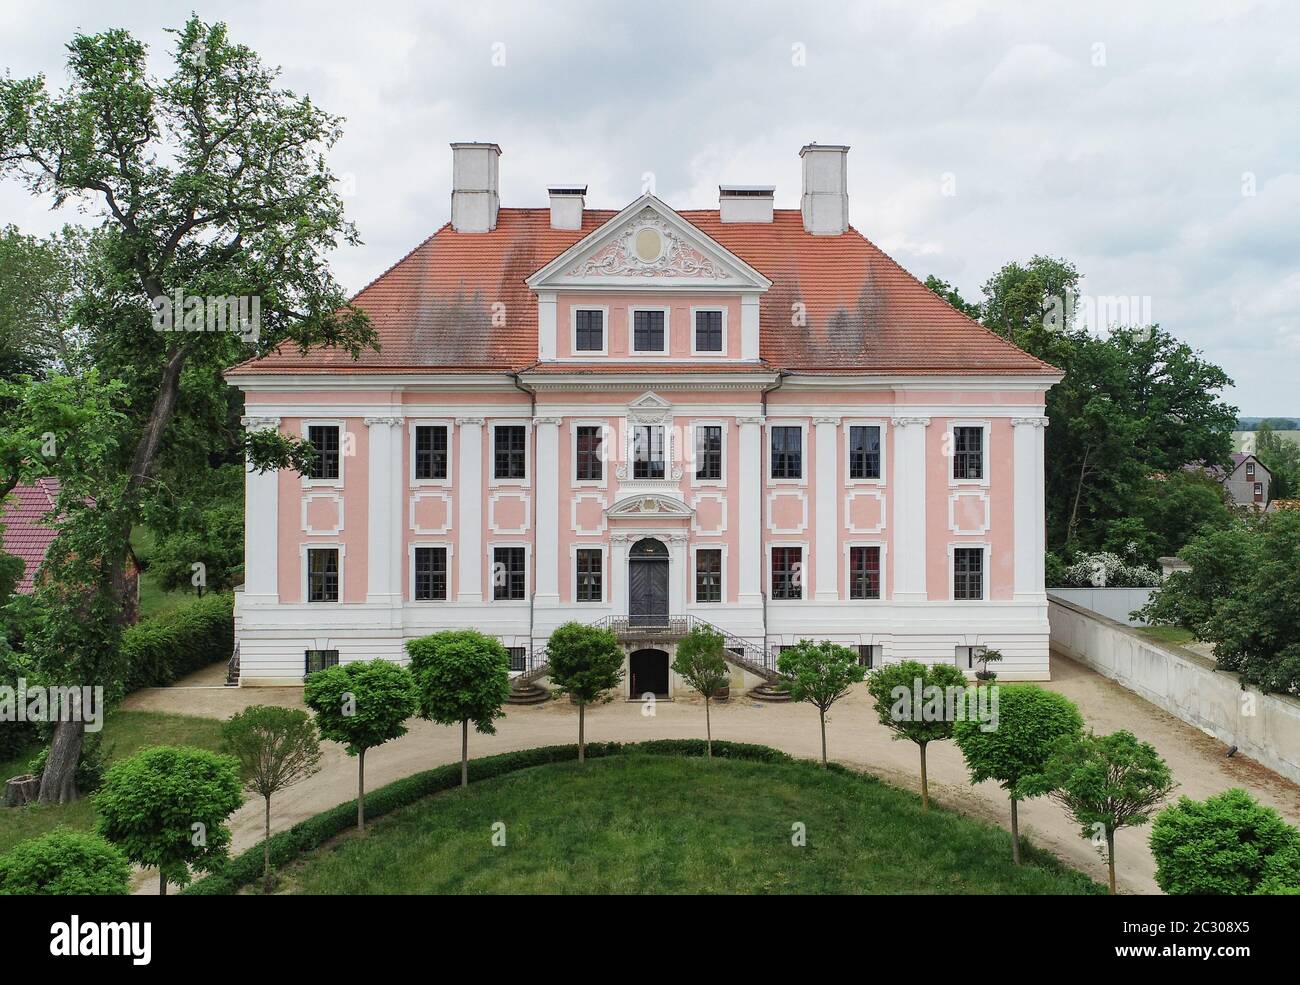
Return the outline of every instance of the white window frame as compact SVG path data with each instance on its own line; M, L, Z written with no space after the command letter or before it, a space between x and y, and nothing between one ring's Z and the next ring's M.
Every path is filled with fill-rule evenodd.
M487 566L488 584L487 601L490 605L515 607L528 606L532 597L533 567L532 545L530 541L517 540L508 540L490 541L487 546ZM524 572L525 576L524 597L520 599L496 599L494 580L495 552L496 548L523 548L525 552Z
M1263 483L1256 480L1253 484L1253 488L1252 495L1257 496L1261 496L1264 494Z
M418 605L445 605L455 601L454 581L456 574L454 562L454 544L447 541L437 541L417 540L408 545L407 568L408 579L407 602ZM443 548L446 552L447 576L447 597L443 599L417 599L414 594L416 585L415 566L415 552L417 548Z
M613 428L607 420L587 419L575 419L570 422L570 452L571 470L570 481L573 488L595 488L604 489L608 488L610 468L613 463L610 457L611 444L615 441ZM601 441L600 460L602 464L601 480L577 479L577 462L578 458L577 433L579 427L597 427L601 429Z
M346 547L342 542L330 541L332 542L308 542L300 545L300 587L302 604L314 607L321 606L343 606L346 593L345 571ZM309 601L309 553L313 550L336 550L338 554L338 599L332 602L328 601L313 602Z
M671 351L671 310L669 306L634 304L627 307L627 349L630 356L667 356ZM664 347L660 350L638 350L635 346L635 313L639 311L661 311L664 315Z
M488 451L488 469L489 487L508 487L531 488L533 469L532 447L533 443L533 427L531 418L495 418L490 420L486 426L489 432ZM521 479L517 478L497 478L495 472L495 451L496 431L497 427L512 427L523 426L525 430L525 477Z
M718 305L702 305L690 307L690 349L692 356L699 356L703 358L720 358L728 356L728 310L726 306ZM720 351L702 350L697 349L696 320L697 312L714 312L721 312L721 337L722 347Z
M888 433L886 423L883 419L856 418L842 420L845 486L873 486L884 487L887 483L887 459ZM852 427L878 427L880 435L880 478L851 478L851 431Z
M808 453L808 439L809 425L807 421L795 419L768 419L765 425L764 474L767 486L795 486L806 487L808 483L809 466ZM801 473L800 478L777 478L772 475L773 458L772 445L773 429L777 427L798 427L800 431L800 451Z
M692 543L690 550L690 563L689 582L690 604L710 608L725 606L728 601L728 581L727 577L728 561L728 552L726 543ZM698 552L702 550L720 551L720 598L718 602L701 602L697 596Z
M456 429L454 421L450 419L428 419L420 418L411 421L408 428L408 465L410 481L410 488L449 488L453 486L453 471L456 454ZM430 426L447 428L447 460L446 479L416 479L416 428Z
M674 467L674 443L673 439L675 430L670 421L663 423L647 423L630 420L625 424L626 442L625 456L628 482L666 482L675 484L673 479ZM642 478L635 478L635 440L636 430L641 427L657 428L664 432L663 436L664 472L662 479Z
M881 604L886 602L888 598L887 574L888 570L888 544L882 540L866 540L856 539L844 542L842 556L844 593L843 599L854 603ZM851 547L874 547L879 549L880 569L880 595L876 598L856 599L851 596Z
M570 308L570 357L579 360L589 357L600 356L607 356L609 352L609 344L610 326L609 309L608 305L583 304L572 304ZM579 310L586 311L600 311L602 315L602 347L598 350L579 350L577 346L577 314Z
M987 542L957 542L948 544L948 599L951 603L961 605L980 605L990 602L991 559L991 545ZM979 549L983 550L982 573L982 597L977 600L955 598L955 549Z
M609 605L610 585L610 559L611 553L603 542L584 543L576 542L570 546L571 604L582 608L603 607ZM598 601L578 600L577 554L579 550L596 551L601 555L601 597Z
M346 464L346 446L348 433L345 419L335 418L326 418L322 419L304 419L300 426L300 435L303 440L310 442L310 428L332 426L338 428L339 438L339 474L337 479L312 479L305 475L301 475L302 487L307 488L343 488L344 484Z
M978 670L974 666L975 661L981 659L981 655L989 650L988 645L965 645L959 644L955 646L954 661L959 670L974 672ZM964 667L962 663L963 655L966 661ZM961 651L965 651L964 655Z
M689 423L690 437L690 460L685 463L689 468L690 485L697 488L710 487L714 488L725 487L728 479L728 422L721 419L700 419ZM695 460L697 445L697 429L703 427L719 427L721 431L721 479L696 479L697 464Z
M948 422L945 438L949 450L947 471L950 487L979 487L986 488L990 485L991 457L991 422L987 420L963 420L953 419ZM959 479L955 477L956 446L955 439L955 431L957 427L982 429L982 479Z
M769 604L780 607L801 606L811 602L807 575L811 570L810 543L806 540L778 540L765 543L765 568L763 582L765 586ZM772 548L801 548L801 570L805 576L801 586L801 597L797 599L776 599L773 594Z

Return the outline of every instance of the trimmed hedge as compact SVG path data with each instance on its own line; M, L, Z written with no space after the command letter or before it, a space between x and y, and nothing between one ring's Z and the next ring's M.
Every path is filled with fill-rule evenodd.
M233 594L209 594L163 614L143 621L122 631L121 650L127 670L126 692L145 687L163 686L186 674L231 657L234 645Z
M317 848L334 837L356 827L356 800L351 800L319 814L269 838L271 866L278 868ZM404 778L365 795L365 815L370 821L436 793L460 787L460 762L455 762ZM543 746L469 761L471 782L490 779L528 768L577 760L577 745ZM261 879L263 871L263 843L259 843L192 884L180 895L229 895ZM632 753L670 756L705 757L707 744L701 739L675 739L632 743L602 742L586 744L586 758L593 759ZM775 763L793 762L793 758L776 749L760 745L713 740L713 758Z

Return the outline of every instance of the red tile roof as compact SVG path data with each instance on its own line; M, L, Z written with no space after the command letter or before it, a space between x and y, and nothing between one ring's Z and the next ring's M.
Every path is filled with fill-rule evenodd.
M0 522L3 526L3 552L20 557L25 562L25 571L16 588L17 593L28 594L32 592L35 572L58 533L55 529L44 524L44 518L54 506L60 491L58 479L44 478L31 485L19 485L13 490L0 509Z
M1048 375L1057 372L954 309L854 229L841 236L813 236L804 231L799 210L776 210L772 224L722 224L716 210L681 211L680 216L774 281L760 303L760 355L772 368L817 373ZM606 210L586 210L581 230L551 230L548 209L501 209L493 232L466 235L444 226L355 296L354 302L369 313L382 347L354 361L343 351L319 349L302 356L292 347L237 366L230 375L297 373L501 372L522 370L537 363L537 303L524 279L618 213ZM592 364L589 373L652 369L648 364ZM493 326L493 303L505 304L506 325ZM797 324L790 314L798 302L806 308L806 324Z

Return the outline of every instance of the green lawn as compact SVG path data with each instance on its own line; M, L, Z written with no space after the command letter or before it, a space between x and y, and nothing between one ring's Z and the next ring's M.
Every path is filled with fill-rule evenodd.
M109 762L126 757L143 748L160 745L187 745L216 750L219 746L221 721L214 719L149 712L116 710L108 714L101 734ZM66 805L30 805L20 808L0 808L0 853L18 842L43 833L61 825L80 830L90 830L94 825L95 813L89 798ZM0 782L25 772L27 763L39 752L39 747L34 747L15 759L0 763Z
M195 596L189 593L165 590L159 584L155 574L146 569L156 543L156 535L152 529L145 527L137 527L132 530L130 540L132 549L144 569L139 576L140 618L150 618L176 608Z
M1000 829L939 809L923 812L917 796L874 779L802 763L776 764L634 754L533 768L432 797L373 822L368 838L345 837L285 870L285 889L306 894L430 893L797 893L1078 894L1101 891L1099 886L1038 849L1028 848L1023 868L1010 864L1010 836ZM795 847L791 841L794 824L804 825L807 846ZM493 824L504 824L505 847L493 846Z
M1177 644L1192 642L1194 638L1192 632L1180 626L1160 625L1152 626L1138 627L1140 633L1161 642Z

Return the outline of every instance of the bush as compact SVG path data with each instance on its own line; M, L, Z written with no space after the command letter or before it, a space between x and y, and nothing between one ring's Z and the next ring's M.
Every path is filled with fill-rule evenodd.
M356 825L356 801L338 805L271 837L269 846L272 866L284 866ZM460 787L460 763L449 764L399 780L365 795L366 817L377 818L431 795ZM192 883L181 895L229 895L261 878L263 871L263 846L256 845L218 868L213 874ZM577 760L577 745L555 745L501 754L470 761L476 782L538 766ZM703 739L666 739L624 745L616 742L587 743L585 757L598 758L630 753L673 756L704 757L708 747ZM766 746L720 741L713 741L713 757L767 763L792 762L792 756Z
M61 829L20 843L0 857L0 895L126 895L129 889L130 865L123 853L99 836Z
M1185 797L1156 816L1149 844L1157 864L1156 881L1163 891L1172 895L1235 895L1300 894L1300 831L1285 822L1275 810L1261 805L1242 789L1230 789L1201 803Z
M234 649L233 596L229 594L212 594L191 601L173 610L123 630L121 646L127 672L126 687L127 692L144 687L163 686L180 677L216 662L229 660Z
M9 721L0 724L0 761L8 760L20 754L29 746L38 740L38 732L34 723L23 721ZM0 624L0 685L16 689L19 678L30 678L30 671L23 655L10 648L4 632L4 626ZM0 777L1 782L8 777Z
M1091 554L1080 554L1073 563L1064 568L1061 584L1052 587L1100 588L1137 588L1158 586L1162 580L1160 572L1148 567L1127 562L1116 554L1105 552Z

